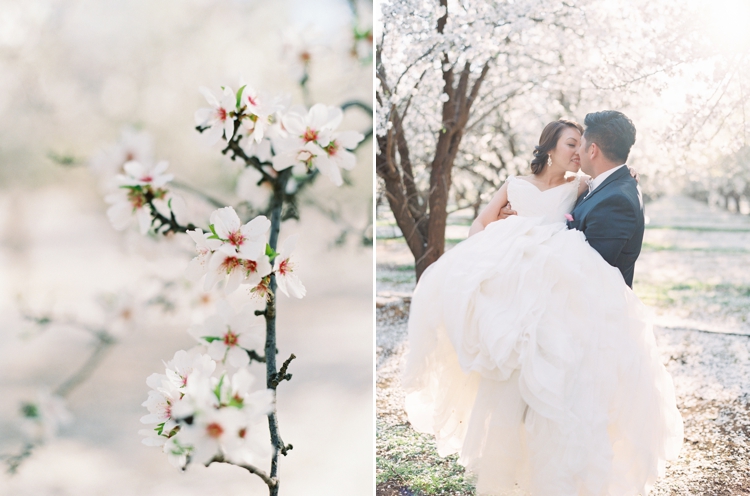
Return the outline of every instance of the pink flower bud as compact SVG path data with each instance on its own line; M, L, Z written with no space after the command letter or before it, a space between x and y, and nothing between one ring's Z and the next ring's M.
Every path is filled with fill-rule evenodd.
M566 212L565 217L568 221L574 221L574 219L572 215L567 213Z

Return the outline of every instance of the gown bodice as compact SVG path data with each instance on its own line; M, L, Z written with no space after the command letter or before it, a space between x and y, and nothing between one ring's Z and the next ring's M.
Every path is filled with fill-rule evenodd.
M527 180L511 176L508 180L508 186L507 193L509 202L520 217L542 217L544 224L566 221L565 215L571 212L576 202L580 179L580 175L570 182L543 191Z

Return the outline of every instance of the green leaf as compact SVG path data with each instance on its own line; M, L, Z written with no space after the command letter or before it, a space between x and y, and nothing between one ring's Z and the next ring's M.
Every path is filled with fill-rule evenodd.
M154 429L157 433L157 434L161 436L162 435L165 424L165 422L158 424L156 428Z
M237 93L236 98L236 108L239 109L243 92L246 86L247 85L242 85L244 86L240 87Z
M215 341L223 339L221 337L211 336L204 336L200 338L210 343L211 343Z
M267 256L271 259L275 258L278 254L269 244L266 244L266 248L265 252L266 256Z
M222 375L219 382L214 390L214 393L216 397L219 402L221 401L221 396L220 394L222 385L226 376L227 375L223 374Z
M171 206L172 200L172 199L171 197L168 201L168 207L170 210L171 212L172 208Z
M210 223L209 228L212 234L212 236L210 236L206 239L217 239L221 240L221 239L216 232L213 224L211 224Z

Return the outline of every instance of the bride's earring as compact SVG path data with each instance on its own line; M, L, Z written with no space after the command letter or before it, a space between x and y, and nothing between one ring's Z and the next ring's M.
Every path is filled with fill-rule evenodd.
M548 155L547 166L550 167L551 167L552 163L551 156Z

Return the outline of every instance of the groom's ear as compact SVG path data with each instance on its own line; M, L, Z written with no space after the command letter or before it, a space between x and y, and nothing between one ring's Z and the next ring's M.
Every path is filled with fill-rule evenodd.
M600 149L596 143L593 142L588 144L588 148L587 153L589 154L589 158L592 159L596 158L600 153Z

